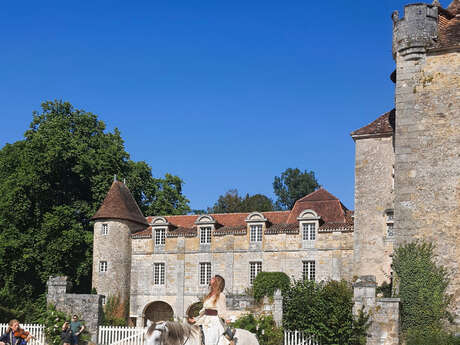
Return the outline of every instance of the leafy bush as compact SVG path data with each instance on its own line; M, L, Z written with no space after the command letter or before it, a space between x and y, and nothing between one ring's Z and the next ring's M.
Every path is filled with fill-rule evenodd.
M399 296L401 300L401 329L404 333L410 330L414 335L421 334L427 329L431 329L437 332L441 330L446 320L450 319L448 308L451 298L446 292L449 283L448 274L444 267L438 267L434 261L433 245L422 242L415 242L399 247L395 252L393 259L393 266L399 285Z
M262 315L256 318L251 313L240 318L235 322L233 326L237 328L242 328L256 334L259 341L260 345L283 345L283 329L276 326L272 316L268 315Z
M330 344L339 345L358 345L365 344L366 340L366 333L370 324L368 315L361 310L358 317L354 317L352 309L353 307L353 293L350 284L345 281L333 281L318 283L312 281L305 280L293 282L292 287L285 292L283 302L283 324L286 329L295 330L301 330L318 337L321 344L326 345Z
M102 320L102 324L106 326L127 326L127 322L128 306L126 302L122 300L119 296L109 296L105 305Z
M60 345L62 341L61 342L61 337L62 327L65 321L70 321L71 317L67 314L63 312L57 310L53 305L49 304L40 317L37 322L45 326L45 335L47 344L52 345ZM87 334L83 333L79 338L83 341L87 341L89 338Z
M54 305L49 305L40 318L39 323L40 323L45 325L45 336L48 344L53 345L60 345L61 341L61 337L60 336L62 331L62 327L65 321L69 321L71 319L69 315L55 309Z
M253 287L254 299L259 300L265 296L273 297L274 293L276 289L280 289L282 293L288 289L290 285L290 279L285 273L281 272L260 272L254 280Z
M377 294L381 293L382 294L384 298L390 298L392 295L392 286L391 282L389 285L385 280L380 286L377 286L376 291Z
M19 321L23 321L24 319L24 313L20 311L15 310L0 306L0 323L7 323L12 319L18 319Z
M405 339L407 345L460 345L460 337L457 337L452 334L442 330L434 328L419 329L409 329L406 333Z

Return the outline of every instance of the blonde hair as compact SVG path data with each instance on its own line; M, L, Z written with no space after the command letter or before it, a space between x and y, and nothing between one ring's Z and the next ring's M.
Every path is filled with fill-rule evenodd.
M16 319L11 319L8 323L9 331L13 330L12 329L13 324L18 323L19 325L19 321Z
M214 299L213 304L215 305L216 302L220 295L223 291L225 287L225 280L222 276L218 275L214 275L214 283L212 284L211 285L209 294L205 297L205 301L213 296L214 296Z

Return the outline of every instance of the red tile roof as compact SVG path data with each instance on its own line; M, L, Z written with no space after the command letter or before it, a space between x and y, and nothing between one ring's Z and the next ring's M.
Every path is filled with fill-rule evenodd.
M394 131L395 121L395 109L392 110L382 115L375 120L369 124L359 129L352 132L351 135L354 140L361 138L371 137L376 136L388 136L393 135Z
M93 220L100 219L105 219L109 218L116 219L128 220L139 224L149 226L146 220L129 190L121 181L114 181L111 186L108 193L101 206L96 213L91 219Z
M453 0L449 6L447 8L448 11L455 15L460 14L460 0Z
M439 8L438 25L438 38L436 43L435 48L447 48L456 47L460 46L460 0L455 0L445 9Z
M336 231L353 231L353 225L351 213L338 199L323 188L321 188L298 200L291 211L282 211L262 212L262 214L267 220L267 226L265 234L294 233L299 233L299 227L297 218L301 212L307 209L312 209L321 217L320 221L321 225L319 231L321 232ZM245 235L247 229L245 220L250 213L244 213L210 214L216 222L213 234L216 236L223 236L228 234L239 235ZM177 216L166 216L164 217L170 225L167 233L167 237L177 237L179 236L192 237L197 235L197 227L195 223L200 216L198 215L181 215ZM150 237L153 229L150 227L142 231L132 235L133 238L143 238ZM147 221L151 223L155 217L147 217Z

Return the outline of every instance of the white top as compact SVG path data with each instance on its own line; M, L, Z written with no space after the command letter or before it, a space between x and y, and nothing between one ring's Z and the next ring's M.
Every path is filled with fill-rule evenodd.
M218 316L223 319L226 320L227 318L226 297L224 293L220 293L218 299L214 302L215 297L213 296L205 300L204 304L203 302L203 307L200 311L199 315L201 318L204 314L205 309L210 309L217 310ZM206 315L204 316L208 316L210 315Z

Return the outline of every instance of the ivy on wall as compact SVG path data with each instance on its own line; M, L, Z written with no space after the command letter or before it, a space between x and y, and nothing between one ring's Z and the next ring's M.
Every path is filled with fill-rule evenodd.
M273 297L276 290L279 289L281 290L282 294L289 288L290 284L290 278L283 272L259 272L254 280L253 287L253 295L256 300L260 300L265 296L269 297Z
M407 345L423 345L434 344L447 345L460 344L460 338L456 337L447 330L447 324L453 320L448 310L453 297L447 294L449 279L447 269L435 263L434 246L430 243L418 241L397 248L393 258L393 268L396 275L396 295L401 301L401 330Z

